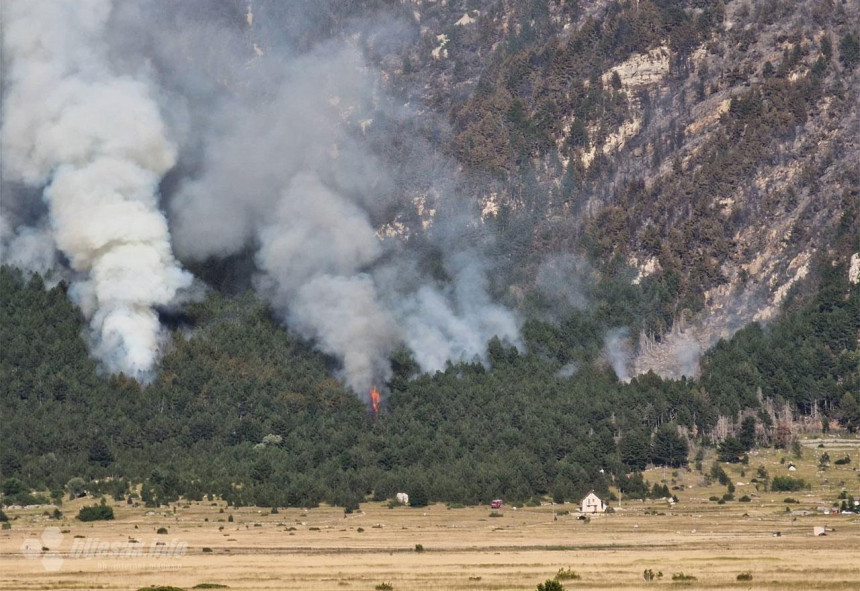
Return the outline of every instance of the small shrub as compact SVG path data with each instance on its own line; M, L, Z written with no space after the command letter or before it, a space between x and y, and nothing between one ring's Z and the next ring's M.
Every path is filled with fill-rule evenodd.
M357 530L358 533L363 533L365 531L364 528L360 527L358 527ZM293 527L292 529L294 529Z
M739 498L739 502L743 502L746 503L751 502L751 498L747 495L743 495L743 496Z
M489 517L494 518L504 517L503 516L503 514L499 512L494 511L489 514Z
M845 465L850 464L851 460L849 455L845 454L847 455L842 458L838 459L833 462L837 465Z
M414 548L414 551L418 553L424 552L425 550L422 544L416 544Z
M751 573L747 572L743 572L739 574L738 574L736 578L737 581L751 581L753 578Z
M687 575L683 573L676 573L672 575L672 581L696 581L697 579L695 576Z
M185 591L182 589L177 587L171 586L156 586L152 586L139 588L138 591Z
M561 583L554 579L550 579L537 586L537 591L564 591L564 588Z
M77 519L85 522L101 520L114 520L114 515L113 508L107 505L102 500L102 503L98 505L87 506L80 509Z
M11 528L11 523L10 523L7 521L1 523L0 525L0 529L5 530L10 530Z
M801 490L807 488L807 484L803 479L790 477L791 476L775 476L771 482L771 490L775 492L781 491L786 492L792 492Z
M709 501L716 502L720 500L720 497L716 496L711 496L710 498L709 496Z
M213 551L211 547L203 547L202 550L203 553L212 553Z
M232 514L229 514L228 517L227 521L232 523L233 521L234 523L234 518Z
M393 591L394 587L389 583L384 582L375 586L376 591Z
M555 580L578 580L582 577L575 571L570 568L565 569L561 568L555 576Z
M230 587L223 584L209 583L201 583L196 585L191 589L226 589Z
M156 532L157 534L164 535L168 534L168 532L167 528L163 527L159 527Z
M658 579L663 577L663 572L659 571L655 574L652 569L645 569L643 573L643 579L646 581L653 581L655 578Z
M0 522L8 522L9 520L7 515L0 508Z

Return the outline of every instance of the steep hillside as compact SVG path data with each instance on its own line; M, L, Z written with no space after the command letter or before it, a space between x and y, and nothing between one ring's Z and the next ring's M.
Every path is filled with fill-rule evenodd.
M855 234L837 245L835 235L844 211L857 207L859 179L858 172L858 22L860 11L856 3L770 1L754 2L413 2L411 15L421 38L398 55L386 54L378 60L395 87L424 108L447 113L451 124L442 142L467 173L467 185L487 223L497 224L506 242L505 254L520 263L508 279L528 290L549 252L585 253L603 272L624 263L634 269L634 281L654 280L666 294L640 327L643 332L633 369L675 375L684 370L678 359L693 349L703 349L752 320L771 320L794 285L808 277L811 259L817 255L836 263L857 250Z

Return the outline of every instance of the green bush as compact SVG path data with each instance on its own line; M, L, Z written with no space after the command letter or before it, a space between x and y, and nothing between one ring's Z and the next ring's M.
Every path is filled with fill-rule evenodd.
M747 572L743 572L739 574L738 574L736 578L737 581L751 581L753 578L751 573Z
M102 503L98 505L87 506L81 508L78 514L77 519L85 522L101 520L114 520L114 515L113 508L107 505L102 500Z
M697 579L695 576L687 575L682 572L680 573L676 573L672 575L672 581L680 581L682 582L687 581L696 581Z
M790 477L791 476L775 476L771 482L771 490L775 492L780 491L789 492L798 491L807 488L807 484L803 479Z
M578 580L582 577L575 571L570 568L565 569L561 568L555 576L555 580Z
M554 579L550 579L537 586L537 591L564 591L564 587L561 583Z

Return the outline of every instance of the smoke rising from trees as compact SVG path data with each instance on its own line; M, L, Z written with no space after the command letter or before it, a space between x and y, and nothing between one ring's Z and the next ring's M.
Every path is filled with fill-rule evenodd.
M193 280L172 255L191 264L251 250L257 271L253 285L292 329L341 362L344 378L355 391L365 394L374 382L390 377L389 355L406 345L424 370L442 369L448 360L481 358L492 335L517 344L519 323L513 313L493 302L481 249L481 224L458 204L450 180L438 176L455 168L422 148L421 139L404 133L417 116L387 96L352 34L317 39L320 13L315 8L267 3L254 4L145 2L115 6L107 0L85 2L4 2L7 91L3 106L4 189L41 188L48 211L28 221L4 205L3 260L39 273L59 265L73 282L70 293L91 323L93 353L110 369L143 376L157 360L162 332L155 309L175 303ZM397 35L408 35L408 27L397 26ZM424 223L403 224L424 215Z
M110 2L91 0L87 2L5 2L3 6L6 93L3 105L2 148L5 180L43 189L42 196L47 205L47 220L6 233L5 260L42 273L53 261L54 244L68 261L72 279L71 295L89 321L93 351L110 370L140 375L148 371L156 359L161 331L154 307L171 303L178 291L190 285L192 277L181 269L172 254L166 220L158 208L157 187L161 176L175 164L176 149L169 140L146 74L118 76L112 69L102 37L112 8Z

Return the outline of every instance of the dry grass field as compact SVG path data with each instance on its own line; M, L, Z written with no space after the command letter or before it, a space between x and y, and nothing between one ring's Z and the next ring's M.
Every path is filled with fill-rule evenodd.
M373 590L385 581L395 590L532 590L563 568L575 570L582 578L562 581L566 589L860 589L860 515L821 515L815 509L832 504L843 487L859 498L858 448L852 448L852 463L819 471L817 457L826 450L811 442L792 473L779 460L786 452L766 451L752 456L749 466L727 466L738 497L749 495L752 502L731 501L721 505L707 499L727 490L716 483L706 487L701 472L652 469L645 478L678 487L679 504L671 506L665 501L612 502L617 512L577 521L573 504L520 508L505 506L495 518L488 507L452 508L439 504L420 509L365 502L360 512L346 516L340 508L282 509L275 515L269 509L225 507L223 503L179 503L176 508L153 510L117 503L115 522L81 523L73 518L81 505L94 503L92 499L64 503L62 521L46 518L44 508L8 509L13 529L0 532L0 588L9 590L136 589L152 585L170 585L187 589L206 582L244 590ZM771 474L806 478L812 489L794 493L757 493L750 481L761 464ZM642 578L645 569L664 575L648 583ZM60 536L42 538L46 527L60 527ZM838 445L825 448L833 460L844 454ZM671 579L678 572L697 578L683 583ZM825 537L813 537L813 526L828 527ZM753 580L737 581L737 574L749 572ZM793 497L800 502L785 504L785 497ZM153 548L169 556L151 555ZM21 545L32 545L25 556ZM155 533L162 526L168 534Z

